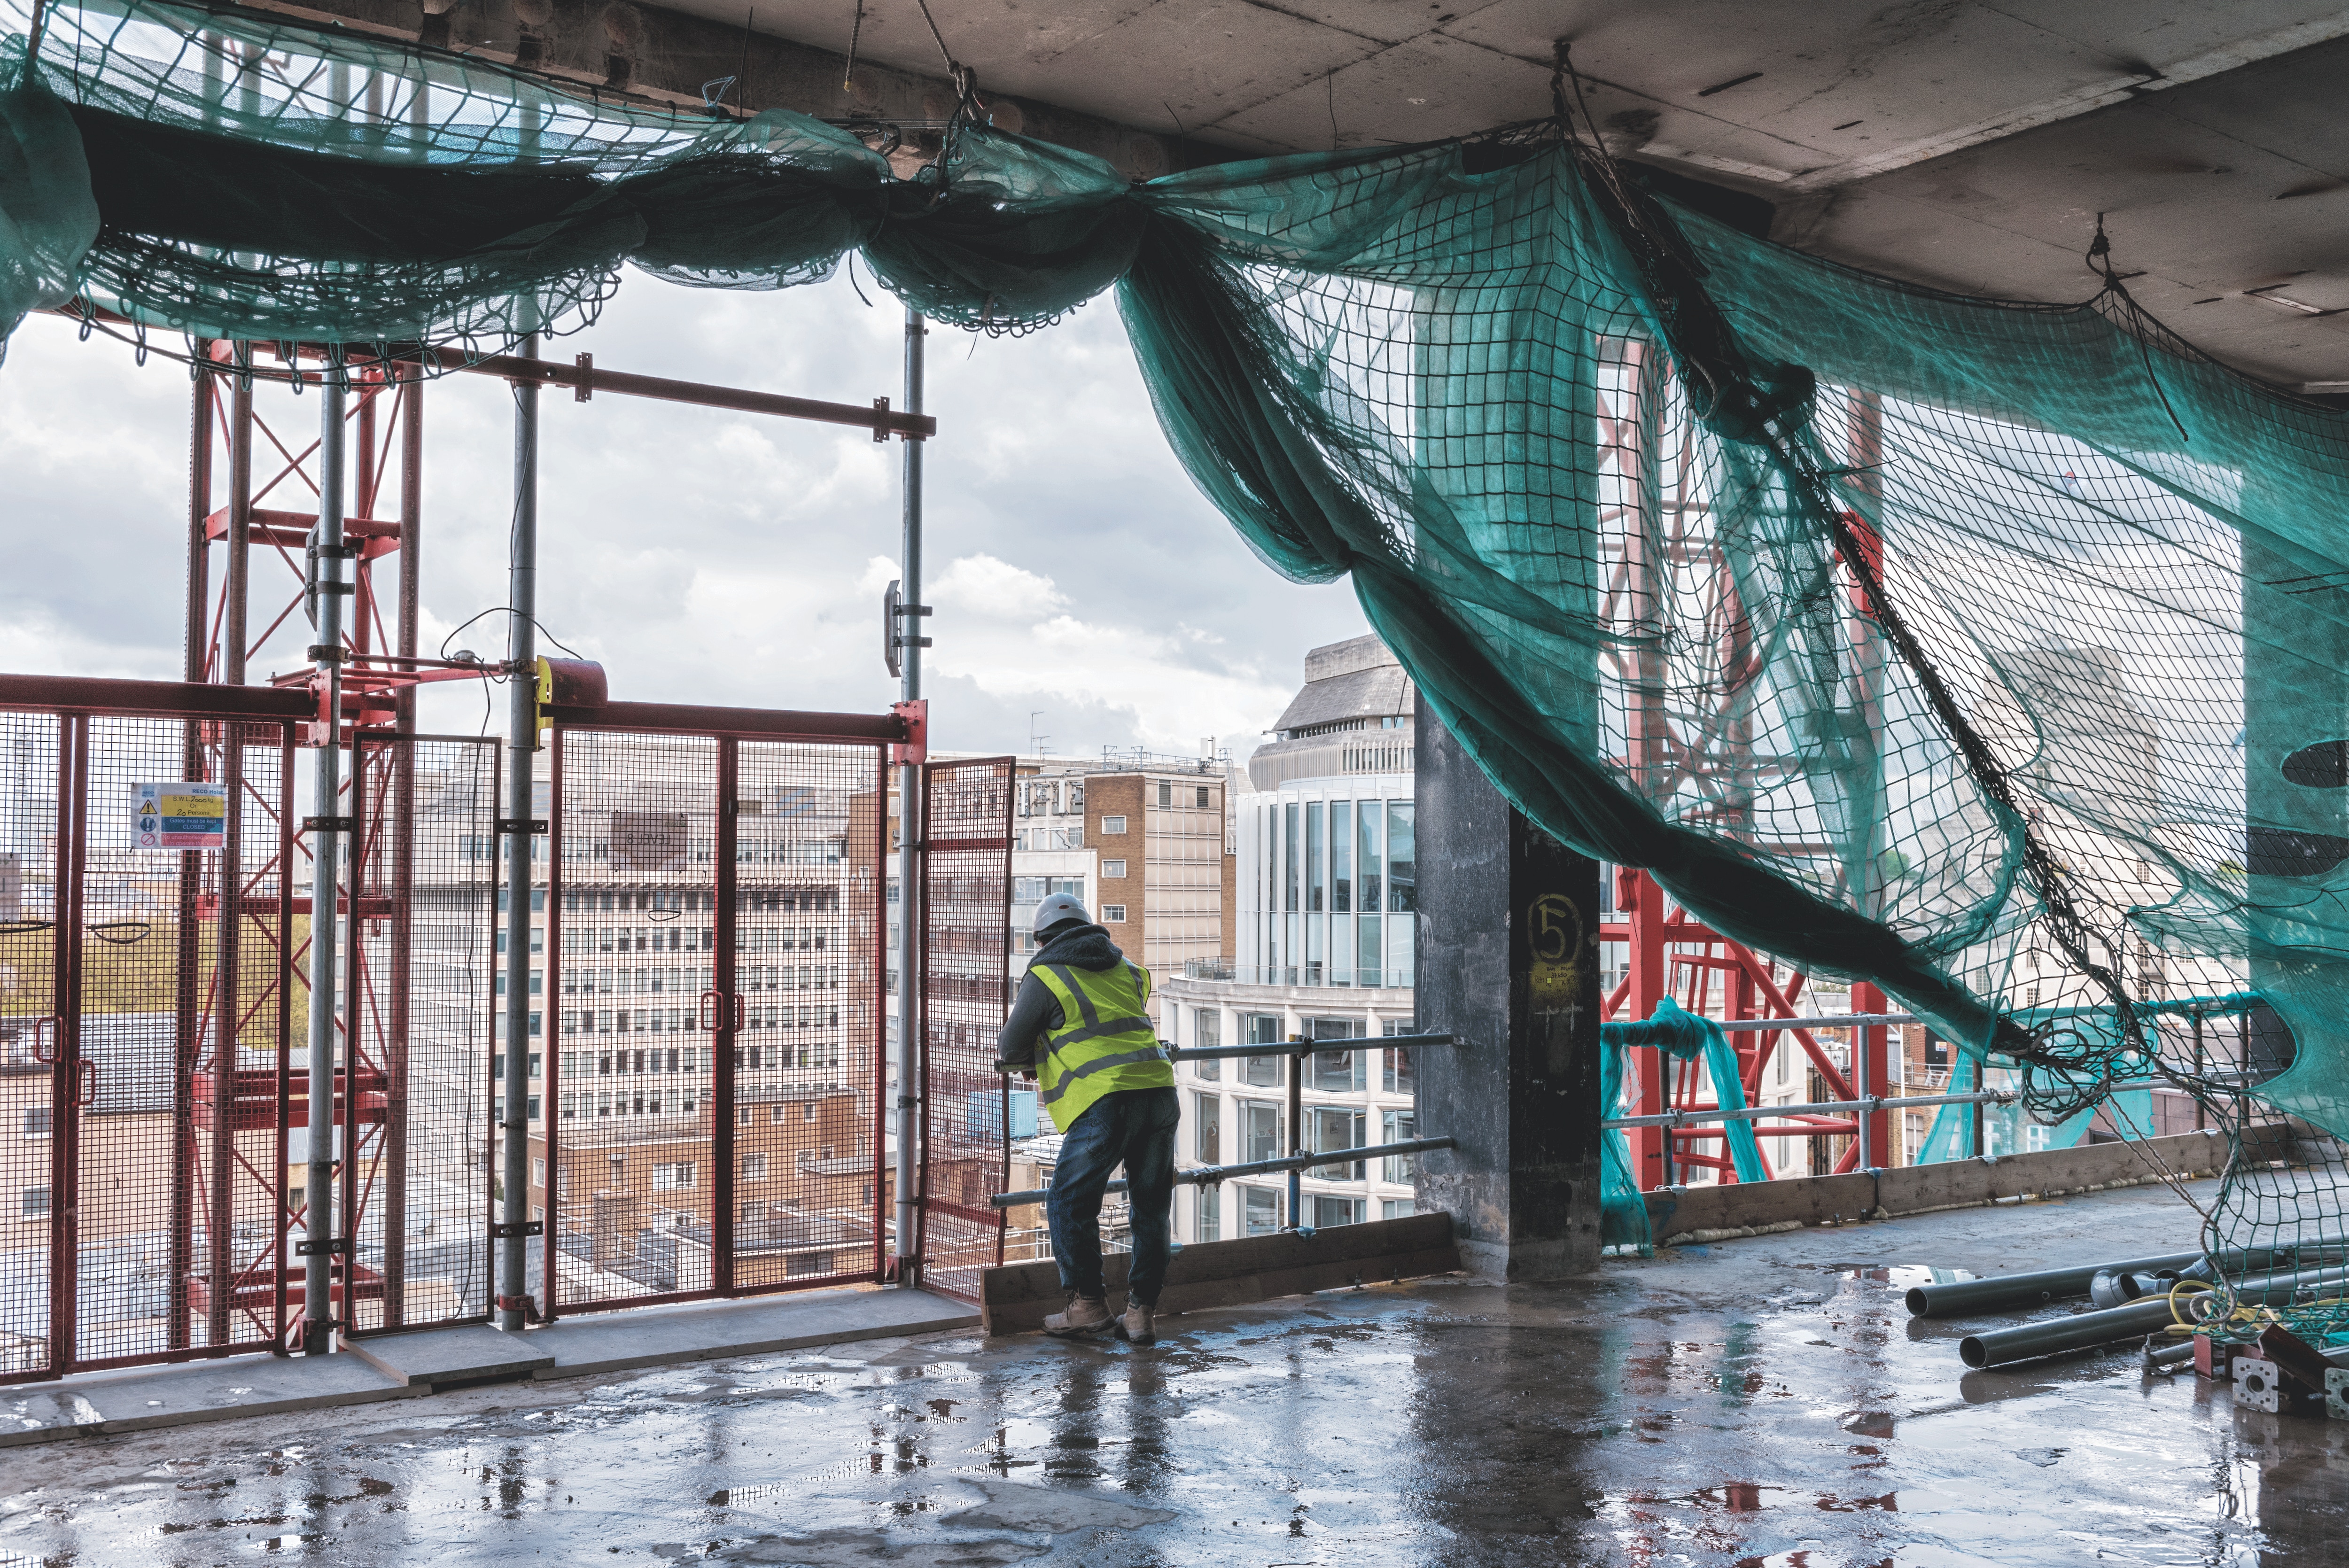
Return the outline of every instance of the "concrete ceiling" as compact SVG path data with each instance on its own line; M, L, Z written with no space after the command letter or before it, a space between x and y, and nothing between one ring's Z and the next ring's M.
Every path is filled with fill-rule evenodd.
M1444 138L1548 114L1554 40L1568 42L1594 117L1620 154L1769 201L1775 239L1849 263L1961 292L2051 301L2081 300L2096 287L2083 256L2101 211L2132 290L2189 340L2253 373L2291 385L2349 381L2349 127L2338 106L2349 74L2349 7L2341 0L942 0L931 1L947 48L1004 107L1004 123L1103 153L1136 175L1201 159ZM827 115L946 113L941 51L916 0L864 0L855 91L841 88L858 0L426 0L458 45L492 53L539 34L544 67L602 76L675 91L746 64L739 102ZM258 0L322 9L397 29L417 0Z

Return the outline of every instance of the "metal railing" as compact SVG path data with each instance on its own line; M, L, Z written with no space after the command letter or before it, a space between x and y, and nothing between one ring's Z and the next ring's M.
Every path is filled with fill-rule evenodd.
M1447 1136L1339 1150L1304 1152L1270 1160L1229 1165L1196 1167L1175 1172L1175 1182L1206 1187L1228 1180L1286 1172L1292 1174L1292 1186L1304 1171L1314 1167L1365 1161L1372 1158L1397 1157L1456 1147L1456 1140ZM1050 1200L1050 1187L994 1194L988 1202L999 1208L1040 1203ZM1128 1191L1129 1182L1120 1180L1106 1184L1105 1193ZM1294 1220L1296 1197L1292 1192L1290 1213Z
M1182 1047L1164 1039L1158 1043L1172 1061L1278 1057L1293 1058L1287 1073L1287 1123L1292 1139L1301 1136L1303 1075L1299 1058L1311 1054L1373 1048L1454 1046L1464 1043L1460 1037L1448 1033L1309 1039L1296 1035L1278 1042L1203 1047ZM1206 1187L1234 1177L1287 1172L1288 1230L1308 1229L1298 1222L1303 1171L1313 1167L1342 1164L1455 1147L1455 1140L1447 1136L1331 1150L1309 1150L1292 1143L1292 1153L1276 1159L1233 1165L1200 1167L1176 1173L1176 1181ZM989 1201L997 1208L1040 1202L1050 1197L1048 1188L996 1194ZM1030 1064L993 1063L999 1073L1031 1071ZM1107 1192L1126 1191L1126 1182L1109 1183Z

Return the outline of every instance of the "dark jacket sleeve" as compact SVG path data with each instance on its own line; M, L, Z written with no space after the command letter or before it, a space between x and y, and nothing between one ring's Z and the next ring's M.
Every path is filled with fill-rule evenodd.
M1028 1066L1035 1064L1044 1031L1060 1026L1063 1020L1062 1011L1048 987L1031 974L1022 978L1009 1018L998 1036L997 1058L1013 1065Z

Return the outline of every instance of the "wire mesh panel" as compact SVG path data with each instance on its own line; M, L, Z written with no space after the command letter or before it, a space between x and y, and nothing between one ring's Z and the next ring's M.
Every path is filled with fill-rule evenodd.
M1006 1088L992 1065L1009 996L1010 824L1015 769L1012 758L927 764L922 770L924 844L920 942L923 1101L921 1243L925 1284L975 1301L980 1271L1000 1262L1004 1219L988 1200L1005 1188L1008 1161Z
M555 995L548 995L547 1088L532 1120L530 1209L547 1222L554 1281L550 1301L542 1274L530 1286L549 1313L712 1292L717 1287L711 1233L719 1198L715 1144L720 1051L733 1037L731 1008L718 1008L713 972L721 925L717 892L720 742L708 736L622 734L560 727L548 760L554 854L546 887L548 944Z
M72 1360L78 1366L150 1358L188 1346L189 1184L193 1170L188 1088L199 1044L190 998L198 968L215 965L214 933L207 922L182 926L181 872L191 851L170 847L174 839L211 835L161 830L205 818L187 800L210 801L209 793L189 794L185 725L157 718L75 718L67 721L81 756L67 816L80 850L68 857L67 899L55 916L67 989L63 1016L71 1169L63 1192L66 1253L75 1319Z
M54 1150L64 1078L57 1060L57 937L60 720L56 715L5 712L0 717L0 1382L43 1376L52 1369L51 1233L61 1219Z
M730 1287L741 1292L878 1276L881 1266L882 972L878 929L884 829L882 758L876 746L825 746L745 739L736 744L733 775L733 987L740 1005L734 1056Z
M293 1047L307 1006L295 956L306 935L306 916L297 913L288 864L293 856L294 736L284 725L205 723L205 774L223 789L223 848L208 861L195 912L211 929L212 966L200 978L194 998L197 1054L189 1088L193 1143L192 1264L187 1278L191 1342L200 1346L259 1347L281 1341L291 1305L298 1305L298 1275L288 1268L287 1235L298 1201L285 1178L293 1153L286 1119L295 1091Z
M351 914L355 1007L344 1069L358 1092L343 1095L336 1114L357 1157L344 1166L355 1203L337 1222L336 1234L356 1237L347 1317L354 1332L486 1317L492 1284L487 1223L492 1209L490 1146L494 1078L491 1067L496 960L498 744L475 738L378 737L366 741L357 794L358 892Z

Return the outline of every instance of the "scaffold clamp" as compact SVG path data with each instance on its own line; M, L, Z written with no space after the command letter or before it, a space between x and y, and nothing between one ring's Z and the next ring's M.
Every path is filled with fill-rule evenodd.
M543 1235L544 1227L543 1219L516 1222L491 1222L490 1232L492 1239L498 1240Z

